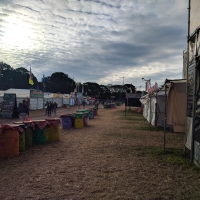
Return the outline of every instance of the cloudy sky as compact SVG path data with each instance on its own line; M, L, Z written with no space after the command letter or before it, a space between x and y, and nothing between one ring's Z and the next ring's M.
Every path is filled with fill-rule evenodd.
M187 45L186 37L187 33L188 0L0 0L0 60L10 65L14 68L23 67L29 70L30 65L34 74L40 82L43 75L48 76L55 72L63 72L67 74L77 82L96 82L100 84L118 84L127 83L131 83L137 87L144 88L144 83L141 78L150 79L152 86L156 80L160 86L166 78L171 79L182 78L183 58L182 54Z

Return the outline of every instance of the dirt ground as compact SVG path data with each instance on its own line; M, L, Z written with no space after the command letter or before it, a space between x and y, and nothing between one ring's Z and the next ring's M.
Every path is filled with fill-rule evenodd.
M12 159L0 161L0 199L5 200L17 199L21 200L25 199L76 200L82 199L89 200L104 200L111 199L115 200L136 199L142 200L146 199L150 200L181 199L200 199L200 192L199 187L200 173L199 169L189 163L189 158L181 157L182 153L173 153L163 154L163 132L150 127L142 115L132 111L128 111L125 117L124 106L120 106L114 109L105 109L99 108L97 116L89 121L90 125L81 129L61 130L61 140L57 142L48 143L44 145L35 146L29 150L23 152L17 157ZM168 133L167 138L167 145L171 147L183 148L183 137L172 133ZM31 112L31 119L36 118L45 119L41 110L36 112ZM59 113L67 112L60 109Z

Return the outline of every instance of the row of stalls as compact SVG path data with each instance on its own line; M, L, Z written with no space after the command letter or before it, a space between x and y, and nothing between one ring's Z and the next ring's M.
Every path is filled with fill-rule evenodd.
M184 150L188 152L190 157L191 162L193 162L200 166L200 17L199 13L200 5L200 0L189 0L188 11L188 27L187 48L183 52L183 69L182 80L166 80L163 86L156 92L143 96L140 100L143 105L143 114L150 124L154 126L171 127L174 132L181 132L185 134L184 146Z
M154 92L153 92L141 97L140 100L142 104L143 108L143 115L151 125L156 126L163 127L167 127L173 129L174 132L180 132L184 133L185 132L186 108L186 80L184 79L170 80L166 79L164 84L161 88Z
M142 104L142 109L138 109L143 111L143 115L152 126L162 127L164 133L163 138L163 145L164 151L171 149L177 150L179 149L171 144L173 143L168 141L168 132L173 130L174 134L174 140L177 134L181 134L184 138L184 144L189 143L186 133L186 95L186 79L180 79L172 80L166 79L163 85L158 89L146 95L141 97L140 100ZM183 144L183 146L180 150L185 149Z
M186 103L186 126L185 133L186 139L185 144L185 148L190 151L190 160L195 162L200 167L200 17L199 13L200 5L200 1L196 0L189 0L188 11L188 30L187 45L187 49L183 53L183 74L186 78L187 82Z
M47 101L56 102L58 107L68 106L72 106L79 103L80 105L82 101L82 93L80 94L75 95L74 91L70 94L69 94L49 93L38 90L22 89L9 89L5 91L0 91L0 105L2 101L3 103L4 94L16 94L16 101L18 106L20 102L21 104L23 100L26 100L29 104L30 111L31 110L36 110L45 108L45 105ZM86 99L89 97L85 97Z

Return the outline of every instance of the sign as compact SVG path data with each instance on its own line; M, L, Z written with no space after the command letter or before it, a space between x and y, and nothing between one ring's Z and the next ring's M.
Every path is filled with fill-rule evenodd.
M53 96L53 98L62 98L62 94L60 94L54 93Z
M188 117L192 117L193 105L193 98L194 88L195 72L195 67L196 63L193 63L193 64L189 66L188 71L187 88L188 86L187 90L188 88L187 93L187 115Z
M17 107L16 98L16 94L14 94L4 93L2 105L1 104L0 118L10 118L17 117L18 113L17 115Z
M82 99L83 95L82 93L77 93L77 97L80 99Z
M30 90L30 98L44 98L44 92L43 92L39 90Z
M76 94L75 92L71 92L71 97L74 98L75 98Z

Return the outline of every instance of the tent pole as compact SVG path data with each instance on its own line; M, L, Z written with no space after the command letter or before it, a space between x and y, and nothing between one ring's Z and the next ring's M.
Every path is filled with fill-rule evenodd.
M186 69L186 102L185 117L185 127L184 142L184 152L186 152L186 148L185 144L186 144L187 139L186 135L187 137L187 125L188 127L187 122L187 98L188 88L187 84L188 76L188 64L187 64ZM188 51L187 53L187 63L188 63ZM183 59L184 57L184 50L183 52ZM183 64L184 66L184 63Z
M156 93L156 97L155 110L155 127L157 127L157 91Z
M191 157L190 161L193 162L194 154L194 137L195 127L194 129L195 122L196 110L196 106L197 100L196 102L197 93L196 95L197 81L197 74L196 76L197 70L197 63L195 58L195 62L194 77L194 87L193 91L194 89L193 94L193 103L192 118L192 136L191 140L192 138L191 149Z
M166 141L166 83L165 85L165 114L164 127L164 153L166 149L166 143L165 145Z
M150 114L149 123L149 127L151 123L151 94L150 97Z

